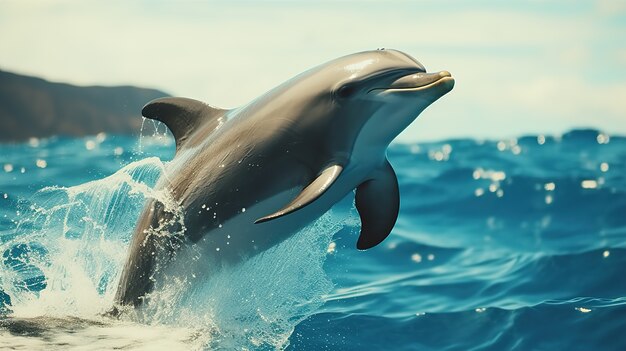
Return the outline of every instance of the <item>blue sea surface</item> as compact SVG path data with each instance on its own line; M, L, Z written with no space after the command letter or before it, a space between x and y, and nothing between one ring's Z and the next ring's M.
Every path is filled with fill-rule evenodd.
M194 347L213 349L363 350L626 350L626 138L591 130L575 130L559 136L537 135L501 140L468 139L409 144L392 143L387 154L399 178L401 206L398 222L388 239L372 250L358 251L355 246L360 224L350 197L338 205L318 223L245 266L231 269L193 295L199 306L163 305L148 312L136 322L158 331L164 325L203 324L207 338L193 336ZM92 137L33 139L26 143L0 145L0 309L6 318L31 318L41 315L95 318L110 305L134 224L151 189L175 149L170 138L157 135L143 138L99 134ZM41 333L21 333L22 340L7 341L21 332L3 327L0 321L0 346L30 345L23 340L41 337ZM57 323L46 323L48 329L64 329Z

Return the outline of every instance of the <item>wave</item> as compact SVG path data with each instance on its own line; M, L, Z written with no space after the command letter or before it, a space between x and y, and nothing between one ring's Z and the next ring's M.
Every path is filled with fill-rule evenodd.
M0 347L55 348L65 340L71 345L91 345L96 348L168 346L172 349L206 348L211 349L386 349L403 350L598 349L621 350L626 348L623 319L626 291L622 273L626 257L626 138L592 130L577 130L559 136L533 135L501 140L460 139L429 143L393 144L387 154L398 175L401 194L401 214L391 236L378 247L364 252L355 250L360 224L350 196L321 218L281 244L236 266L227 267L202 283L170 279L145 308L118 321L100 316L110 308L132 230L146 199L168 200L167 194L152 189L174 151L170 138L159 136L138 140L119 136L98 136L82 138L52 138L32 143L0 146L4 158L0 164L0 251L2 258L0 285Z

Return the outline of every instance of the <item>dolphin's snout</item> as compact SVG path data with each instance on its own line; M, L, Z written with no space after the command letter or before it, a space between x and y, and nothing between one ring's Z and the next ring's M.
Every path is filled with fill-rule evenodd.
M452 77L451 72L443 70L445 71L440 71L439 74L441 78L440 79L444 81L445 84L450 86L450 88L451 90L455 83L455 79Z
M440 71L439 74L441 78L440 79L442 84L441 85L445 87L446 91L446 93L453 89L453 88L455 84L455 79L454 79L449 71Z
M449 71L441 71L439 72L427 73L419 72L400 77L389 84L389 86L372 89L372 91L389 90L413 90L431 85L432 84L441 80L448 84L454 84L454 79Z

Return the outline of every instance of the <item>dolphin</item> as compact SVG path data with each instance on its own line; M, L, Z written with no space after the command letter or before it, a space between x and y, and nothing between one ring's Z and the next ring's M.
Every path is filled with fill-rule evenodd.
M428 73L421 63L401 51L380 49L344 56L308 70L276 87L244 106L230 110L218 108L193 99L170 97L153 100L142 109L142 115L164 123L173 134L176 144L175 156L155 186L165 191L174 199L173 204L155 199L147 201L131 240L128 257L122 272L115 299L117 305L140 306L166 272L171 272L174 266L193 277L204 274L222 265L237 262L272 247L319 217L355 189L355 205L361 221L361 228L356 247L360 250L372 248L384 240L394 227L400 206L398 182L394 171L386 156L386 150L391 141L427 107L453 88L454 80L448 71Z

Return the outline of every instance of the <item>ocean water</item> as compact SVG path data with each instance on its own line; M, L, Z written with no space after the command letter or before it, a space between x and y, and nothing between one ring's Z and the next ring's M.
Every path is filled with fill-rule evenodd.
M591 130L577 130L557 136L539 135L500 140L455 140L410 144L391 144L388 154L399 178L401 197L400 217L389 239L368 252L354 249L360 223L350 197L345 199L324 216L279 245L243 263L224 269L206 281L164 289L151 307L116 319L102 316L110 308L134 224L146 199L166 196L151 188L173 154L173 141L164 135L133 137L100 134L94 137L34 139L22 144L0 146L0 349L106 349L341 350L626 350L626 138ZM191 289L185 300L175 298L179 289Z

